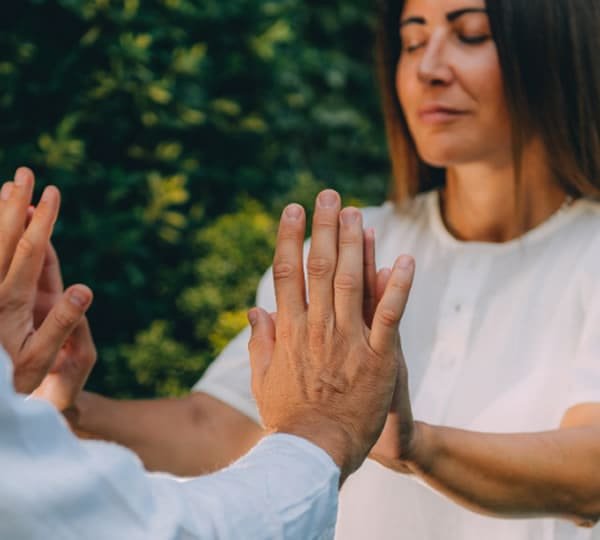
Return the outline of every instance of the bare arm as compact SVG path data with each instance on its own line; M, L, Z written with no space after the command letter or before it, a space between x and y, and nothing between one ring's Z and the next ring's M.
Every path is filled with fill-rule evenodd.
M148 470L161 471L183 476L194 476L215 471L228 465L251 449L263 435L263 431L255 422L231 407L207 394L199 392L182 398L130 401L110 399L96 394L85 392L79 396L75 407L66 413L74 430L82 437L108 440L130 448L139 456Z
M486 434L424 424L416 422L412 446L403 460L388 459L377 453L382 447L375 448L373 457L385 465L398 471L416 474L434 488L448 496L460 504L478 512L503 517L560 517L572 520L581 526L594 526L600 517L600 477L598 473L600 465L600 405L586 404L571 408L565 416L560 429L539 433L511 434Z

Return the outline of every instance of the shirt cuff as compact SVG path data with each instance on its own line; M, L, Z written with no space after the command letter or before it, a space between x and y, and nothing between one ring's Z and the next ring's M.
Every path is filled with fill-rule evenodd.
M276 512L281 538L300 538L310 540L332 539L337 517L340 470L333 460L324 450L303 438L293 435L278 433L266 437L247 455L230 467L230 469L258 467L264 471L262 477L267 487L271 506Z

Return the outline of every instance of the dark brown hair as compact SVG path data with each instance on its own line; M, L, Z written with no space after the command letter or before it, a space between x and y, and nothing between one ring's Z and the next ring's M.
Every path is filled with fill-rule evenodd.
M538 134L545 145L555 179L573 196L597 196L600 192L600 64L596 57L600 47L600 3L594 0L488 0L486 4L493 37L497 47L504 81L506 99L511 118L513 155L518 177L524 142L533 134ZM444 184L445 171L425 164L419 157L405 121L396 92L395 76L401 50L399 23L404 4L403 0L379 0L379 22L376 46L378 71L394 184L393 198L398 201Z

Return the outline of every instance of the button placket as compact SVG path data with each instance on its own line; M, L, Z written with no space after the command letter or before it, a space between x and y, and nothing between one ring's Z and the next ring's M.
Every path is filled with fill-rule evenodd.
M454 394L468 348L468 339L475 312L475 305L484 273L479 262L465 255L456 258L450 272L447 287L441 302L435 343L431 353L431 358L418 397L418 409L427 411L429 421L443 422L448 405Z

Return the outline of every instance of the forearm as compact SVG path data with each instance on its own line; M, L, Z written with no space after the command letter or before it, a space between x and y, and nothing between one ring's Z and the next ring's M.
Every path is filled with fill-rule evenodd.
M422 478L428 484L461 504L478 512L506 517L554 516L567 518L582 524L593 524L600 515L600 477L597 472L600 465L600 428L585 427L527 434L486 434L417 423L416 436L412 459L396 464L399 469L403 467Z
M164 471L183 476L190 476L207 473L223 468L249 450L259 439L262 434L260 428L250 420L223 404L204 394L193 394L185 398L152 400L115 400L91 393L82 393L78 400L74 415L70 419L74 431L83 438L95 438L115 442L129 448L138 454L147 469Z

